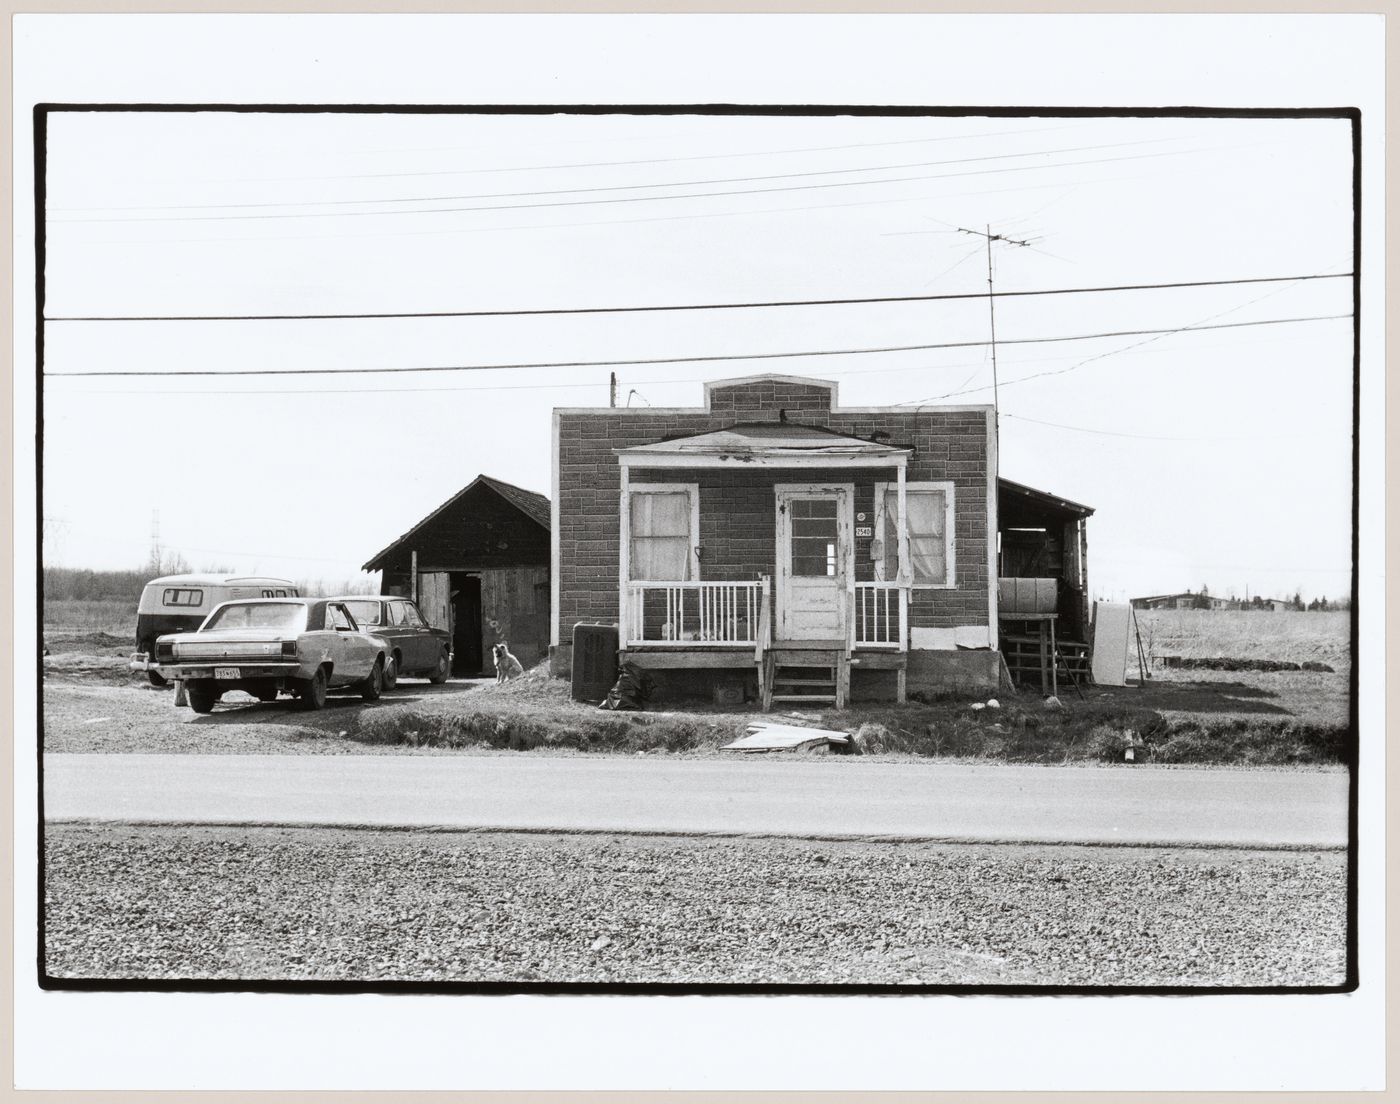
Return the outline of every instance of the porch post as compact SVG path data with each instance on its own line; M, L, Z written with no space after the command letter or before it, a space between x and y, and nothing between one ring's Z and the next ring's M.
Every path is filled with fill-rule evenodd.
M623 457L620 464L619 594L619 635L621 647L625 649L628 645L630 632L630 620L628 607L630 564L630 502L629 467Z

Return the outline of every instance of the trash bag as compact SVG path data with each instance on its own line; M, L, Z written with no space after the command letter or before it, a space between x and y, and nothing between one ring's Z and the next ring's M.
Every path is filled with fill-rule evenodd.
M608 710L629 711L642 710L653 695L655 686L652 676L634 663L629 661L621 665L618 679L599 708Z

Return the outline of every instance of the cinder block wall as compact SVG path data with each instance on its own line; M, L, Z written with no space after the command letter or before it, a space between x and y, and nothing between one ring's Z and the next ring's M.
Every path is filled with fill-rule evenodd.
M620 465L613 450L727 428L739 423L778 422L781 410L789 423L813 425L914 450L906 477L914 481L952 481L955 495L955 588L915 591L910 615L913 627L941 628L986 623L989 615L987 550L989 426L985 408L867 412L832 410L828 388L777 381L758 381L712 390L710 411L612 409L558 414L560 573L555 585L559 588L559 642L567 647L576 621L617 622L618 606ZM632 470L632 482L699 483L703 579L742 580L774 571L775 507L772 488L775 483L836 482L855 484L855 511L873 521L874 483L895 480L894 472L830 469ZM873 578L867 541L857 541L857 579Z

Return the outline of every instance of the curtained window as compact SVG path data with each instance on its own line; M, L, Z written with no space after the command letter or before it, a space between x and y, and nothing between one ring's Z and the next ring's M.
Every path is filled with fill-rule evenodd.
M915 585L946 586L953 584L952 558L953 536L952 484L906 484L911 579ZM883 558L877 565L884 580L894 580L898 577L899 515L897 484L877 484L877 512L882 518L879 529L883 545Z
M694 561L694 550L698 540L693 528L695 515L693 490L687 487L668 487L663 490L631 490L630 495L630 548L629 552L630 578L635 581L690 581L698 576Z

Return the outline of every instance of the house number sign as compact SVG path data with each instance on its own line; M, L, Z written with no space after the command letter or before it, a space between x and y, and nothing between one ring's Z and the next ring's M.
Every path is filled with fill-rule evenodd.
M855 536L858 538L872 538L872 527L868 526L857 526L855 529Z

